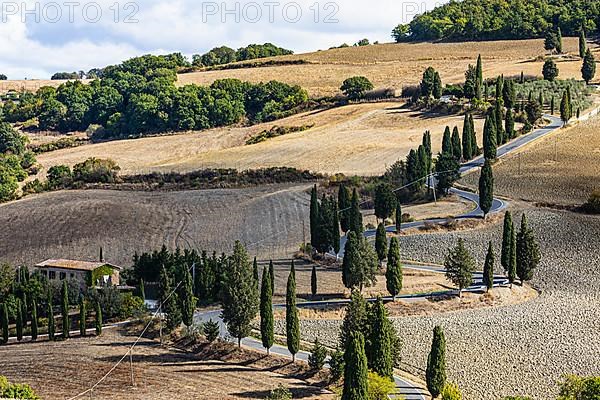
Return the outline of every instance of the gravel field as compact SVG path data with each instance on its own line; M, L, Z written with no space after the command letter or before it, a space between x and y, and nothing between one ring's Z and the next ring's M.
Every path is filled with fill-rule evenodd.
M438 324L444 325L447 338L449 379L458 383L467 399L496 399L509 395L529 395L537 399L554 399L557 394L556 382L565 374L600 375L600 271L598 267L600 263L600 218L543 209L526 209L527 216L540 242L543 257L541 265L532 284L542 292L539 298L527 303L499 308L462 311L429 317L408 317L395 320L395 324L404 340L402 355L405 368L422 375L429 349L433 327ZM488 240L494 240L499 255L502 225L498 224L477 231L454 233L419 235L402 238L401 244L404 258L442 263L447 247L454 245L461 236L482 266ZM328 345L334 345L339 324L335 321L303 321L302 327L305 338L311 341L316 335ZM520 219L521 212L515 216Z

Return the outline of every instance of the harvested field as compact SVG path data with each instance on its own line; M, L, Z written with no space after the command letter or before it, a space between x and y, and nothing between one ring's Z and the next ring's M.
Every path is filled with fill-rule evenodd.
M354 47L272 58L276 60L305 60L307 64L238 69L188 73L179 75L179 84L197 83L207 85L218 79L227 78L236 78L253 82L268 81L274 79L301 86L307 89L310 95L316 97L337 95L342 82L352 76L363 75L370 79L377 88L391 88L399 90L404 86L418 83L423 72L429 66L434 66L445 83L456 83L464 81L464 73L469 63L474 64L477 54L481 52L484 63L484 75L488 77L517 75L522 73L541 76L543 57L546 53L543 44L543 40L525 40L521 41L500 41L453 43L420 43L384 44L361 47ZM558 63L561 78L580 77L581 60L577 59L564 59ZM577 38L564 38L564 50L577 55Z
M263 124L248 128L224 128L182 135L165 136L103 143L61 150L40 155L37 160L45 167L39 177L51 166L59 164L73 165L90 157L111 158L119 164L124 174L155 172L185 172L205 168L219 168L254 169L266 167L284 166L324 173L343 173L349 175L371 175L380 174L397 160L405 158L409 151L420 144L424 130L431 130L434 154L439 151L445 126L457 126L462 130L463 117L425 114L400 108L402 103L384 103L353 105L328 110L305 113L268 124ZM315 124L312 129L282 136L254 145L244 145L247 138L263 130L276 126L300 126ZM479 134L478 143L482 144L482 132L483 120L476 119L476 129Z
M302 240L302 220L308 228L308 209L309 197L304 186L274 185L243 189L169 192L153 193L100 190L55 192L32 196L19 201L0 205L0 225L7 227L0 235L0 252L3 261L15 264L32 265L49 258L97 259L98 247L103 246L106 260L129 267L133 253L159 249L164 244L173 249L178 246L230 252L236 239L248 244L250 254L266 257L285 256L297 250Z
M509 197L535 202L563 205L579 205L585 202L593 190L600 188L600 136L598 132L600 128L600 118L595 117L572 128L560 130L528 147L521 152L504 159L494 167L495 189L496 193ZM474 187L477 185L478 175L472 174L462 179L464 183Z
M289 361L272 357L265 360L263 356L253 352L221 349L215 359L204 353L194 354L160 346L156 341L143 339L133 352L135 387L130 387L130 371L128 362L122 364L101 384L93 392L93 399L138 399L142 400L177 399L225 399L254 398L263 399L280 384L289 388L296 398L319 399L331 398L319 389L296 377L299 371L289 367ZM43 399L69 398L87 389L114 365L136 338L114 330L106 330L102 336L58 342L25 343L18 345L0 346L0 356L2 360L2 374L10 380L30 384Z
M396 319L396 327L404 341L402 352L403 367L420 374L425 367L433 328L438 324L444 326L447 343L448 378L459 385L468 399L495 399L510 395L524 395L543 400L555 399L558 395L556 382L565 374L588 376L600 375L598 360L600 345L597 328L600 324L600 296L597 290L600 286L599 257L597 250L600 246L600 217L591 217L562 211L528 208L526 212L531 226L540 241L542 261L532 283L542 293L534 300L516 305L460 311L424 317L414 316ZM460 236L477 259L479 265L483 265L488 240L493 240L496 254L500 254L502 223L474 231L409 236L400 238L403 257L428 262L441 262L446 254L445 249L455 244ZM331 346L339 327L339 321L301 321L302 333L309 338L317 336ZM515 218L520 219L521 213L517 210Z

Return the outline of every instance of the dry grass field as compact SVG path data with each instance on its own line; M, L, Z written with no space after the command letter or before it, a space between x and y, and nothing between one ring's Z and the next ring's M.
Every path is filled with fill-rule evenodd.
M212 359L201 353L197 355L160 346L156 341L143 339L133 352L135 388L130 386L130 371L128 362L122 364L101 384L94 391L92 396L86 395L81 398L105 399L160 400L180 399L184 400L201 399L263 399L280 384L289 388L297 398L314 399L331 398L319 389L295 377L297 372L288 366L289 361L272 357L269 361L257 353L228 351L232 354ZM2 374L12 381L30 384L42 399L64 399L79 394L102 377L127 350L136 338L115 330L106 330L102 336L58 342L25 343L18 345L1 346Z
M337 95L342 81L351 76L363 75L370 79L377 88L388 88L399 89L408 84L418 84L424 70L429 66L434 66L440 73L442 80L446 83L464 82L464 73L468 65L475 63L477 54L481 53L484 63L484 76L492 77L502 74L506 76L515 75L522 73L541 76L543 61L540 57L546 54L542 40L524 40L522 41L500 41L453 43L421 43L385 44L329 50L274 58L278 60L305 60L308 64L197 72L179 75L179 84L195 83L207 85L218 79L227 78L236 78L253 82L267 81L275 79L306 88L312 97ZM580 78L581 60L576 59L559 61L560 78ZM566 52L577 55L577 38L564 38L564 47Z
M99 247L103 246L106 259L119 265L130 266L133 253L159 249L164 244L171 248L182 247L231 252L235 240L240 240L248 246L251 256L257 255L263 258L286 256L297 250L302 242L302 220L308 225L308 212L309 196L305 187L275 185L244 189L168 192L133 192L100 190L56 192L33 196L0 206L0 225L12 229L4 229L0 235L0 252L3 261L18 265L32 265L49 258L96 259Z
M494 169L496 193L517 199L529 201L562 205L579 205L585 202L593 190L600 188L600 121L597 116L590 120L568 129L560 130L528 147L521 152L501 161ZM462 179L465 183L474 187L477 183L478 177L476 173Z
M231 167L243 170L265 167L286 166L326 173L343 173L349 175L373 175L382 173L397 160L405 158L409 151L421 143L423 132L428 129L432 132L433 152L440 151L444 126L457 126L462 130L463 117L433 115L401 109L401 103L389 102L383 103L353 105L322 111L317 111L300 114L278 121L246 128L224 128L194 133L119 141L82 146L39 155L38 160L44 167L39 177L52 165L63 164L72 165L91 157L111 158L119 164L124 174L144 173L152 171L167 172L174 171L183 172L205 168ZM273 126L298 126L315 124L312 129L282 136L254 145L245 145L246 140L257 133ZM476 127L481 145L483 120L476 120Z

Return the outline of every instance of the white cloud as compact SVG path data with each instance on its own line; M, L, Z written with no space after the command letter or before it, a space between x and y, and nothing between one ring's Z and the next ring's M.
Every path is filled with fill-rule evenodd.
M12 79L33 78L48 78L53 72L82 70L117 63L127 58L141 54L180 51L187 55L204 52L215 46L226 45L236 48L252 43L271 42L298 52L303 52L326 48L346 42L351 44L365 37L373 41L390 42L390 31L397 23L409 21L415 14L432 8L436 2L432 0L401 1L387 0L348 0L333 2L326 0L264 0L236 2L232 0L205 1L185 0L145 0L137 3L138 10L132 16L138 23L125 23L123 19L136 10L125 2L117 3L119 12L114 8L115 0L84 1L72 9L73 21L69 21L69 7L59 1L63 19L53 24L44 18L56 15L49 5L52 1L35 2L27 0L26 9L37 13L24 15L22 3L16 3L18 11L10 13L6 2L2 2L0 30L2 41L0 48L0 71ZM102 18L93 24L89 19L95 17L96 5L102 10ZM303 16L298 21L292 22L298 8ZM328 17L339 22L328 23L324 20ZM87 16L82 12L87 9Z

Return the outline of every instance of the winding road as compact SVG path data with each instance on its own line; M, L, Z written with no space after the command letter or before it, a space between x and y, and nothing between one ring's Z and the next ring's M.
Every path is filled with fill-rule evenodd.
M559 129L563 126L561 119L551 115L544 115L545 119L550 120L549 124L526 135L521 136L498 148L497 155L501 158ZM402 398L408 400L425 400L430 398L426 388L398 376L394 376L397 392L389 398ZM195 323L202 323L210 320L218 322L220 327L220 335L224 340L235 341L228 333L226 327L221 318L221 309L211 311L199 312L195 313ZM468 213L459 216L454 219L473 219L482 217L483 213L479 205L479 194L453 188L451 192L456 195L475 204L475 208ZM463 164L460 169L461 176L472 172L484 165L484 157L479 157L473 160ZM308 307L347 304L349 299L313 302L307 302L297 303L298 307ZM423 227L427 224L442 224L449 220L441 218L402 224L402 229ZM426 297L446 294L453 291L445 291L436 293L399 296L397 298L407 301L419 301ZM445 270L436 266L406 265L403 268L419 270L436 273L445 274ZM260 352L265 352L260 341L253 338L246 338L242 340L242 345ZM482 273L474 273L474 284L466 291L477 292L483 291ZM495 197L490 214L500 213L509 205L504 201ZM286 347L276 345L271 349L271 353L292 358ZM494 287L508 284L507 279L497 275L494 279ZM297 360L308 361L309 353L302 351L296 355ZM343 257L343 251L346 240L345 236L341 241L341 250L337 257ZM376 236L376 230L365 231L365 237L372 237ZM395 226L391 226L386 229L391 233L396 231ZM285 307L285 304L277 304L274 308ZM383 300L393 300L389 298Z

